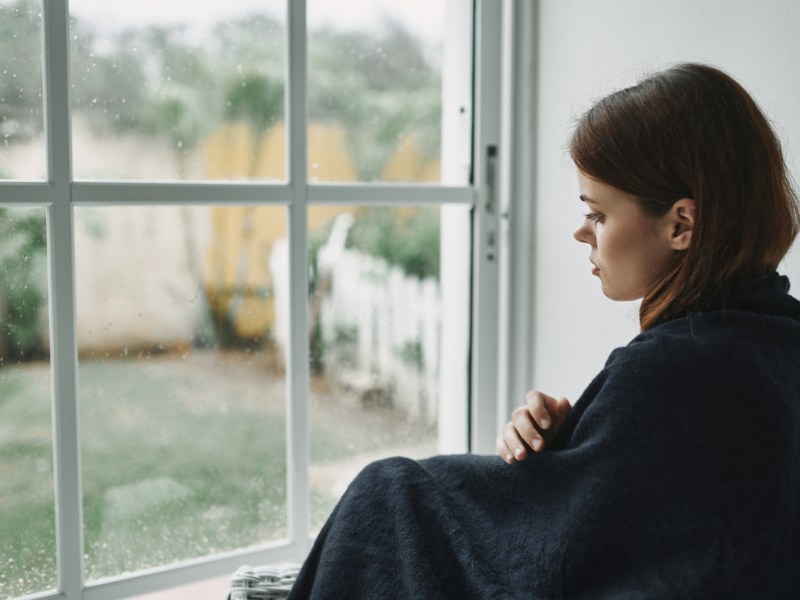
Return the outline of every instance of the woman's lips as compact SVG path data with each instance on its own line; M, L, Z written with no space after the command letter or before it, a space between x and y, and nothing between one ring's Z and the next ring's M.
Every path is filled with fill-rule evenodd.
M592 262L592 273L593 275L597 275L600 273L600 269Z

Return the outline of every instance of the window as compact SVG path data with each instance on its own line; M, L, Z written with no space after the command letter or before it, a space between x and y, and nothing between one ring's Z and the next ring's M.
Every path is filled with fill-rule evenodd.
M497 212L494 173L499 133L499 11L497 3L450 0L415 2L353 0L353 11L323 0L231 0L225 3L139 2L0 0L0 69L0 388L0 596L111 598L149 593L216 575L229 576L239 565L300 560L350 479L368 462L384 456L491 449L496 379Z

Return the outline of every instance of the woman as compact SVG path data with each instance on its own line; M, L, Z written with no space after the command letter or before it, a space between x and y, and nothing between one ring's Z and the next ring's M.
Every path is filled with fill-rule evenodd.
M604 294L614 300L641 299L641 334L614 353L574 406L536 391L512 415L497 443L500 457L452 456L416 461L398 458L371 464L353 482L320 534L290 597L296 598L800 598L800 303L788 294L788 280L774 272L800 228L798 200L790 184L778 140L752 98L729 75L705 65L683 63L600 100L578 122L569 150L578 170L580 199L589 211L574 237L590 247L589 257Z

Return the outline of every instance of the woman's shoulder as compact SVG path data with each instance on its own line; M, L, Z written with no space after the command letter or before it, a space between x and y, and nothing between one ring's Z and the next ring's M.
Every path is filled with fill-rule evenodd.
M736 362L749 362L760 357L771 356L781 363L785 358L800 368L800 302L792 298L792 303L797 303L799 313L795 316L787 312L759 312L736 307L709 311L672 320L639 334L627 345L612 351L605 368L628 366L632 363L653 363L666 368L689 363L701 366L723 358L727 365Z
M572 428L580 429L579 422L593 430L614 427L625 429L633 422L642 430L675 420L675 429L690 437L710 429L724 431L757 415L763 431L774 431L776 427L800 424L800 310L795 317L796 300L778 296L771 299L697 314L668 321L636 336L630 343L612 352L603 368L576 402L563 440L570 438Z
M699 318L683 319L661 325L639 335L626 346L613 351L606 365L576 403L560 444L578 444L604 431L606 439L635 440L639 447L663 446L664 436L654 434L664 428L670 439L687 447L710 452L712 446L746 424L751 440L786 439L784 433L800 425L800 324L786 335L787 325L736 314L718 315L707 314Z
M678 319L658 326L637 336L626 346L613 351L602 374L605 388L624 392L613 394L619 398L636 398L634 402L624 402L636 411L667 404L678 410L689 410L701 406L710 411L723 410L736 412L734 408L759 410L768 406L782 413L789 411L796 414L800 408L800 322L790 318L735 309L725 309Z

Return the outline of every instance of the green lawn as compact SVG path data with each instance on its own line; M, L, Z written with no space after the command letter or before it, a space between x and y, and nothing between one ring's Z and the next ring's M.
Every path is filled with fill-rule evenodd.
M237 548L286 536L285 386L283 377L262 357L244 353L208 352L112 360L81 360L79 384L85 551L88 578L93 579ZM0 598L49 589L55 585L55 568L50 386L47 364L0 367ZM338 497L319 473L344 471L368 460L371 454L396 449L422 454L434 452L434 430L406 422L390 409L362 409L332 393L312 393L310 449L312 460L312 522L319 527Z

